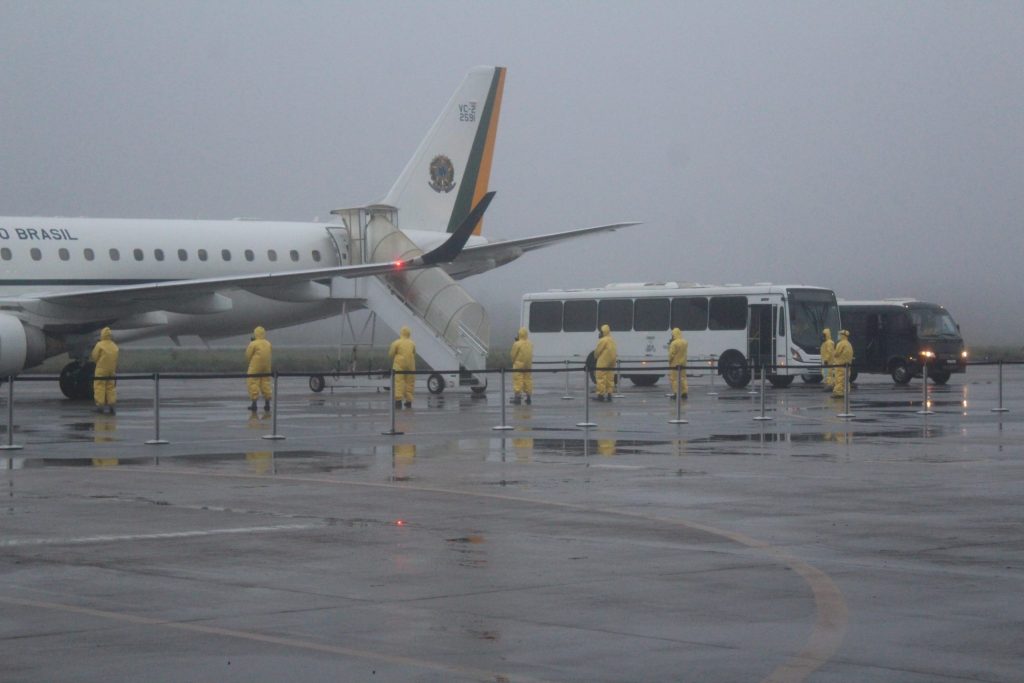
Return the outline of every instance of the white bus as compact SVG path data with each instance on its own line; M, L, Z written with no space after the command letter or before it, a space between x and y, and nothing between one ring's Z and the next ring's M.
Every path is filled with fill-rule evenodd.
M547 291L523 295L521 325L527 328L533 341L535 362L591 359L600 325L608 324L616 341L623 375L639 386L653 386L665 372L671 328L679 327L687 341L689 362L717 361L719 372L731 387L745 387L761 367L771 366L767 377L775 387L788 387L798 374L808 382L820 381L820 350L822 329L829 328L837 340L841 320L834 291L819 287L763 283L750 286L734 285L717 286L668 282L610 284L602 288Z

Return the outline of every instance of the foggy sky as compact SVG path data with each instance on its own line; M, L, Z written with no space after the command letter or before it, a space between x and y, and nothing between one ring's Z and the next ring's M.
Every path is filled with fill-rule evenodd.
M1020 264L1024 254L1024 3L1016 2L294 2L133 2L0 2L0 213L8 215L326 220L332 208L373 202L384 195L465 73L478 63L508 66L491 186L498 194L484 222L487 236L511 238L623 220L642 220L646 225L534 252L509 265L462 282L491 311L494 345L512 341L522 292L630 281L761 282L823 284L847 299L910 296L944 304L960 322L967 342L1024 345Z

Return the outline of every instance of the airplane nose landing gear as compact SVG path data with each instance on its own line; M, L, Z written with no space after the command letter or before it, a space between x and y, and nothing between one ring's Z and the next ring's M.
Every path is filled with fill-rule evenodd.
M68 398L74 400L86 400L92 398L92 383L95 364L89 361L73 360L64 366L60 374L59 383L62 393Z

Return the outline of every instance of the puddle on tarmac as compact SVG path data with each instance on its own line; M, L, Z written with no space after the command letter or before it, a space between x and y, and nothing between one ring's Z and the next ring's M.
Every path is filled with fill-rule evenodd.
M714 443L728 443L747 442L770 443L774 442L797 443L848 442L890 438L901 439L928 438L941 436L945 433L942 427L933 425L922 425L921 427L879 431L855 431L851 429L836 429L831 431L810 433L791 433L765 432L738 434L716 434L703 438L689 439L687 444L692 445Z
M593 454L642 455L659 453L658 448L673 443L669 440L630 440L609 438L605 439L554 439L534 438L533 443L533 449L535 453L571 456L581 456Z

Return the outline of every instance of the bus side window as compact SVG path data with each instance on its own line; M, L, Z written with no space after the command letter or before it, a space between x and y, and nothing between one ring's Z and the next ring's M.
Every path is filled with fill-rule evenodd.
M562 301L535 301L530 303L529 308L529 332L560 332L562 327Z
M711 297L709 309L709 329L714 330L742 330L747 328L747 298L743 296L718 296Z
M665 298L647 298L636 300L634 308L634 330L639 331L665 331L669 329L669 300Z
M633 329L633 299L604 299L599 302L598 309L599 324L609 324L612 333L620 331L629 331Z
M708 299L703 297L674 298L671 303L671 327L687 331L705 331L708 326Z
M567 300L564 305L564 332L594 332L597 328L597 302L593 300Z

